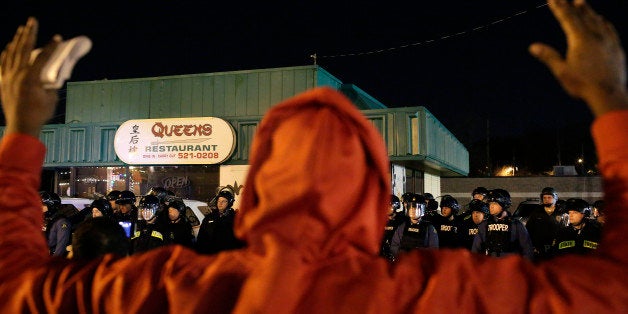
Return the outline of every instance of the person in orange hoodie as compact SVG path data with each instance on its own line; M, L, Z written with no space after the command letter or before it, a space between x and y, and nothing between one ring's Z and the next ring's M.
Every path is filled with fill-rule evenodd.
M31 65L28 60L37 36L37 21L31 18L4 51L0 62L2 107L8 122L0 146L0 302L4 312L121 313L228 313L380 313L437 312L558 312L619 313L628 308L628 243L623 239L628 231L628 216L621 212L628 205L628 101L623 50L612 27L583 1L550 0L550 7L566 33L569 47L565 58L545 44L532 44L530 51L550 68L568 93L586 101L597 118L592 127L604 183L609 218L598 251L590 256L566 256L535 264L517 255L498 259L470 253L466 249L413 251L394 265L378 255L390 198L389 160L381 136L348 99L330 88L313 89L272 107L258 127L253 144L246 189L235 224L235 235L247 242L246 248L204 256L182 246L161 247L145 254L117 259L111 254L85 263L48 256L44 237L38 237L42 220L37 190L46 147L37 138L43 124L52 116L57 98L55 89L44 89L38 78L41 68L60 39L56 36ZM292 187L280 195L276 187ZM604 282L604 290L591 285L596 282Z

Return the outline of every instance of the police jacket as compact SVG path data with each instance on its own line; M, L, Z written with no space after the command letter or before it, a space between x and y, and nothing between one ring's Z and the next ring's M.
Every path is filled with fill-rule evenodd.
M408 217L397 229L394 234L391 241L391 253L396 257L402 251L407 252L417 248L439 248L439 243L438 235L432 224L424 220L420 219L418 223L412 223Z
M404 217L400 214L396 214L394 218L388 220L385 229L384 234L381 245L380 255L387 258L392 259L394 258L391 249L392 238L397 228L405 221Z
M463 312L509 313L623 313L628 307L628 242L624 239L628 231L628 135L628 110L610 112L598 118L593 127L608 205L606 226L596 254L570 255L536 264L516 255L506 258L491 258L461 250L413 250L392 265L378 254L390 203L390 180L388 152L379 132L344 95L329 88L317 88L271 107L257 129L254 137L245 189L235 223L235 233L247 243L246 247L213 255L201 255L180 245L171 245L117 260L111 255L87 262L50 257L41 233L42 215L39 191L45 147L36 136L6 133L0 144L0 195L8 195L0 208L0 303L4 312L11 313L246 313L457 313ZM591 285L599 282L610 289L595 289Z
M570 225L560 228L557 234L556 240L553 247L555 254L560 255L570 253L585 254L597 250L601 236L602 230L599 224L589 222L585 222L581 229L577 229Z
M143 252L162 246L166 245L171 243L171 239L165 236L163 229L164 229L160 223L147 223L143 221L138 221L137 225L138 227L131 237L131 254L135 254Z
M176 222L173 222L168 219L167 222L162 225L162 232L165 237L169 239L169 243L180 244L189 247L193 247L193 242L194 236L192 230L192 226L189 221L183 218L179 218Z
M222 215L216 211L212 212L203 219L197 236L196 247L197 252L204 254L213 254L221 251L239 248L243 246L243 242L236 238L234 234L234 221L236 214L235 210L229 207Z
M478 227L478 236L474 237L474 242L472 246L472 252L484 254L497 257L513 254L519 254L533 261L533 247L529 236L524 226L518 219L514 219L507 210L503 210L501 214L497 217L490 215L487 220L482 222Z
M458 229L458 239L460 246L465 248L471 250L475 238L478 233L479 229L479 224L474 223L473 219L467 219L462 222Z
M539 260L546 259L551 257L551 250L559 228L562 217L557 206L552 214L547 214L543 206L544 205L539 205L530 215L526 224L526 228L529 234L535 250L535 260Z
M445 217L441 215L435 215L431 221L434 227L438 234L439 248L455 248L460 246L458 235L458 224L453 215L449 217Z
M67 253L66 247L71 244L72 225L67 218L60 214L55 214L52 218L48 220L45 226L45 234L47 241L49 249L50 254L54 256L66 256L68 252Z

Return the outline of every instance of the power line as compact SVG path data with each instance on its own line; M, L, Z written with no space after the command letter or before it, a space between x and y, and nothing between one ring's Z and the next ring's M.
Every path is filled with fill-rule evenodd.
M418 46L426 45L440 41L462 36L468 34L481 31L499 24L506 22L511 19L528 13L535 10L545 7L548 4L546 3L535 6L533 9L528 9L517 12L513 14L493 21L488 23L462 31L445 35L435 39L431 39L404 45L361 52L348 53L329 55L324 55L320 56L315 53L309 56L313 59L313 63L316 64L318 59L323 58L334 58L358 56L380 54L393 51Z

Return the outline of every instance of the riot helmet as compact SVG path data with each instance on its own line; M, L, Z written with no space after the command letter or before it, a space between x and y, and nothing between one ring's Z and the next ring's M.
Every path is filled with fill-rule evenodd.
M143 219L149 221L155 217L160 207L160 203L158 198L153 195L146 195L141 198L138 206L139 216Z
M471 214L471 219L477 226L483 221L487 219L490 213L489 207L490 205L482 200L478 199L473 199L469 204L469 210Z
M119 199L116 199L115 203L120 205L127 204L134 204L136 199L136 197L134 193L128 190L125 190L121 192L118 198Z
M404 203L406 214L409 217L416 220L424 216L426 207L426 200L423 195L417 194L413 194L405 198Z
M217 202L218 200L218 198L222 197L226 199L228 203L228 204L227 208L231 208L233 205L235 200L234 196L230 191L226 190L222 190L217 194L216 199Z
M487 201L488 203L492 202L496 202L497 203L501 206L503 210L507 210L511 205L511 200L509 192L503 189L493 189L488 192L487 197Z
M426 202L426 212L428 213L432 213L436 212L439 207L439 205L438 201L435 200L434 196L430 193L424 193L423 196L425 198Z
M107 194L106 199L109 201L113 201L115 202L120 196L121 192L118 190L112 190Z
M488 190L484 187L480 186L474 189L471 194L472 198L475 199L483 200L486 196L488 194ZM476 195L480 195L482 197L480 198L476 198Z
M554 198L558 198L558 194L554 188L552 187L547 187L543 188L540 194L541 199L543 195L550 195L554 197Z
M167 208L168 214L168 216L171 221L175 221L180 218L185 219L186 207L185 203L182 200L178 199L173 199L172 201L168 202Z
M573 198L569 198L565 203L565 210L567 211L568 219L568 223L575 228L581 227L585 221L591 214L591 208L589 204L585 201L581 199Z
M596 218L604 215L604 210L605 204L604 200L596 200L592 205L592 213L595 217L593 218Z
M455 198L450 195L445 195L441 197L440 208L447 207L451 209L453 214L455 214L460 210L460 206L458 202Z
M580 213L587 217L591 214L591 208L589 204L589 203L582 199L574 198L569 198L565 203L565 209L567 212L571 211L575 211Z
M555 205L558 199L558 194L554 188L552 187L546 187L544 188L543 188L540 194L540 198L541 204L547 207L552 207L550 206ZM549 195L553 198L547 202L543 199L545 195Z
M154 195L161 201L159 202L163 204L166 197L167 195L168 197L168 192L165 188L157 186L153 186L148 192L147 195Z
M58 210L61 204L61 200L58 194L57 194L53 192L41 191L40 193L40 197L43 205L46 205L50 213L53 214Z
M489 205L486 203L478 199L473 199L469 204L469 210L472 212L476 211L484 214L487 215L489 214Z
M97 199L92 202L88 208L92 211L92 217L104 216L105 217L112 217L113 215L113 210L110 203L107 199ZM94 209L98 210L95 214Z
M390 213L389 215L392 216L401 211L401 203L399 197L393 194L391 194Z

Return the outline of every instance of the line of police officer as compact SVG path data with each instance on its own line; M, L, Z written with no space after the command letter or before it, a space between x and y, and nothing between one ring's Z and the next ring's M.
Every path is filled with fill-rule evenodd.
M509 192L503 189L488 190L480 186L472 192L472 200L463 212L457 200L449 195L441 196L440 214L437 210L438 204L431 195L422 195L414 193L404 193L400 199L392 194L388 219L381 245L380 255L394 262L405 252L416 249L437 248L442 249L453 248L464 248L476 253L497 257L513 254L519 254L531 260L540 260L535 255L535 248L525 225L508 211L512 203ZM555 232L551 247L552 255L568 253L586 253L596 249L600 234L598 226L587 219L591 212L590 204L580 199L569 199L565 204L565 212L569 212L569 223L562 226Z

